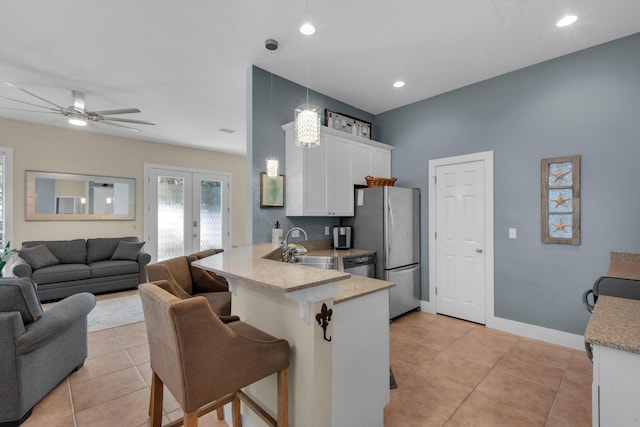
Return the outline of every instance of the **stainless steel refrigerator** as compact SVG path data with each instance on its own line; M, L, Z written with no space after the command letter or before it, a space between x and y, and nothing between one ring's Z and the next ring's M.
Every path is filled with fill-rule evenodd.
M420 196L419 189L415 189L385 186L355 190L355 216L351 218L343 218L343 224L352 226L352 246L361 249L372 249L376 251L376 278L393 282L397 285L390 289L390 319L420 307L420 214L419 210Z

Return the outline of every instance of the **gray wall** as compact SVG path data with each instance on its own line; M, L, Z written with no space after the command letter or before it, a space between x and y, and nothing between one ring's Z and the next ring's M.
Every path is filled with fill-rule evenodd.
M247 170L252 187L247 205L250 211L252 230L251 242L271 242L271 230L276 221L280 223L285 232L293 226L300 226L306 230L310 239L325 239L324 229L325 225L337 225L340 219L325 217L285 217L285 208L260 208L259 200L260 190L260 172L266 172L265 157L274 156L280 158L280 173L285 175L285 186L287 186L285 168L285 136L282 125L293 121L295 108L299 105L306 103L306 88L256 67L252 67L249 71L250 100L247 105L251 106L248 123L250 130L248 156L252 165ZM373 115L323 95L309 91L309 103L322 108L324 125L324 109L328 108L373 123ZM375 128L372 133L375 137Z
M584 333L589 313L581 306L581 293L607 271L610 251L640 252L640 204L638 188L640 177L640 33L632 36L533 66L378 115L374 120L377 138L395 146L392 158L393 175L399 178L398 185L422 188L423 300L428 300L428 160L490 150L494 150L495 316L578 334ZM540 237L540 159L574 154L582 155L582 244L578 246L542 244ZM510 241L506 232L509 227L517 227L519 238Z

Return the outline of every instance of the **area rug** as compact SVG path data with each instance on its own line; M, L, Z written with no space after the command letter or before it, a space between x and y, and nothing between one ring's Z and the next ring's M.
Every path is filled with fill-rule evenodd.
M97 301L95 308L88 314L88 332L93 332L124 325L137 322L144 321L144 316L141 301L139 295L130 295Z

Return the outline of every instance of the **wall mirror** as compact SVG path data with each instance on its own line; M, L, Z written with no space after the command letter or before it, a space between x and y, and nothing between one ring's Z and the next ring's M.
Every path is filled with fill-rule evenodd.
M34 171L26 171L26 220L47 220L51 221L70 220L135 220L135 191L136 183L134 178L113 177Z

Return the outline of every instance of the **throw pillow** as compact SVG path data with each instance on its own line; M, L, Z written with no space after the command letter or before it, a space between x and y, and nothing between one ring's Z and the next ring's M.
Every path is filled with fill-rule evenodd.
M16 311L20 312L22 319L25 324L34 322L42 315L43 311L37 295L35 282L28 278L0 278L0 312L5 312Z
M32 270L35 270L49 266L56 265L60 263L59 261L51 252L45 245L38 245L30 248L22 249L18 252L19 257L23 259L31 266Z
M145 242L132 242L120 241L113 254L111 257L111 260L129 260L136 261L141 249Z

